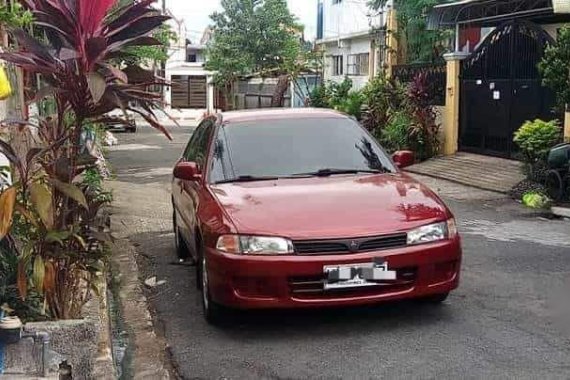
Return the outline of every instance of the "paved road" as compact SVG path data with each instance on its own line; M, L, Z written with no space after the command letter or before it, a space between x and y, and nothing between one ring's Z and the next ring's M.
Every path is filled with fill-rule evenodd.
M143 129L135 135L118 135L121 145L111 150L111 161L117 175L115 183L116 212L138 252L138 258L143 278L154 275L168 283L152 290L148 295L167 340L174 365L181 378L227 379L291 379L324 378L328 379L405 378L570 378L570 222L545 220L513 203L494 194L471 190L441 181L426 180L440 191L457 216L464 239L464 265L461 286L442 307L424 306L413 303L393 303L372 307L299 312L272 312L243 314L231 325L221 328L211 327L202 319L198 294L194 287L194 267L175 265L169 201L169 171L190 135L190 129L174 129L174 142L169 142L151 129Z

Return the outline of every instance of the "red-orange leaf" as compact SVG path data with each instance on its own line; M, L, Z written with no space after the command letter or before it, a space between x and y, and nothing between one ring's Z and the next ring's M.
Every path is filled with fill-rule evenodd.
M13 213L16 197L16 188L10 187L2 192L0 195L0 240L2 240L8 233L12 224L12 219Z

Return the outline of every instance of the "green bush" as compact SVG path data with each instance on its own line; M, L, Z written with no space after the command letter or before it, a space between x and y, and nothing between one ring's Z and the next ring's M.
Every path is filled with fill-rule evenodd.
M346 76L343 81L339 83L334 82L330 82L328 91L329 95L329 99L330 107L336 109L344 103L348 97L353 85L353 81Z
M320 84L312 90L309 96L310 107L321 108L329 108L330 105L328 95L328 90L326 84Z
M6 239L0 241L0 308L5 311L10 311L21 318L24 322L44 320L48 318L43 302L43 298L36 291L30 291L25 300L20 297L17 286L18 257L12 250Z
M540 192L533 191L529 191L523 195L522 202L524 205L530 208L541 209L545 209L551 206L551 201L548 196Z
M379 135L377 133L377 136L385 149L391 153L400 150L409 149L409 129L412 121L408 113L404 111L400 111L392 114L385 128L381 129Z
M337 110L353 116L360 120L361 116L361 112L363 103L364 103L364 99L363 95L361 91L351 91L341 102L334 107Z
M558 110L563 112L566 105L570 103L570 77L568 74L570 71L570 26L566 25L559 29L557 41L546 48L542 61L539 63L538 68L542 78L543 84L553 90L556 95Z
M391 113L404 109L406 102L406 94L405 87L396 81L388 79L381 75L371 79L363 90L364 103L362 114L362 122L364 127L376 135L380 135L380 130L386 126L390 118Z
M322 84L313 89L309 97L311 106L318 108L328 108L337 110L348 114L360 119L362 106L364 102L364 98L361 91L351 91L353 83L349 78L345 78L342 82L338 83L334 82L330 82L326 84Z
M525 122L521 128L514 134L514 142L519 146L526 161L530 164L545 160L550 149L561 140L561 129L557 120L547 122L539 119Z

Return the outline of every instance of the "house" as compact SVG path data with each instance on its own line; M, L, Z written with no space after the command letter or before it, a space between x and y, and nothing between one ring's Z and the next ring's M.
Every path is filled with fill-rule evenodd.
M385 30L388 18L388 10L391 6L391 1L383 11L377 12L370 9L367 1L335 0L319 0L317 18L317 44L324 53L324 81L342 82L347 75L353 82L353 88L360 89L368 82L369 78L377 74L382 68L385 62L386 35Z
M174 28L179 39L171 47L165 69L165 77L173 85L166 91L165 98L168 112L175 118L200 118L204 112L212 112L214 108L214 97L213 74L205 69L206 55L206 45L211 37L211 31L207 28L199 42L190 41L186 36L186 28L183 21L174 19Z
M566 116L555 111L555 96L549 89L542 86L540 74L537 67L547 46L557 38L559 28L570 21L570 6L568 1L548 0L463 0L435 6L429 14L428 23L430 28L455 28L455 51L444 56L447 62L445 105L443 125L445 138L444 153L449 154L461 151L512 158L516 158L517 150L513 143L513 134L525 121L540 118L545 120L562 119ZM570 119L567 114L565 136L570 138Z

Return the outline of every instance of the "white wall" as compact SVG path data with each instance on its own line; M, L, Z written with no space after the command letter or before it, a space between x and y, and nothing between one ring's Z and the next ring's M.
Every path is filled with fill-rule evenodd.
M373 27L378 27L383 24L384 18L382 14L379 15L367 6L368 0L340 0L341 2L337 4L333 4L333 0L323 0L323 39L335 38L347 35L369 31Z
M324 44L326 48L324 77L325 81L333 81L339 83L343 81L348 71L348 56L353 54L366 53L372 53L370 49L371 37L364 37L351 39L342 41L345 47L339 48L337 42ZM332 57L334 55L343 55L343 66L344 75L340 76L333 76ZM353 82L353 89L360 89L365 86L369 79L369 75L363 76L358 76L350 75L349 77Z

